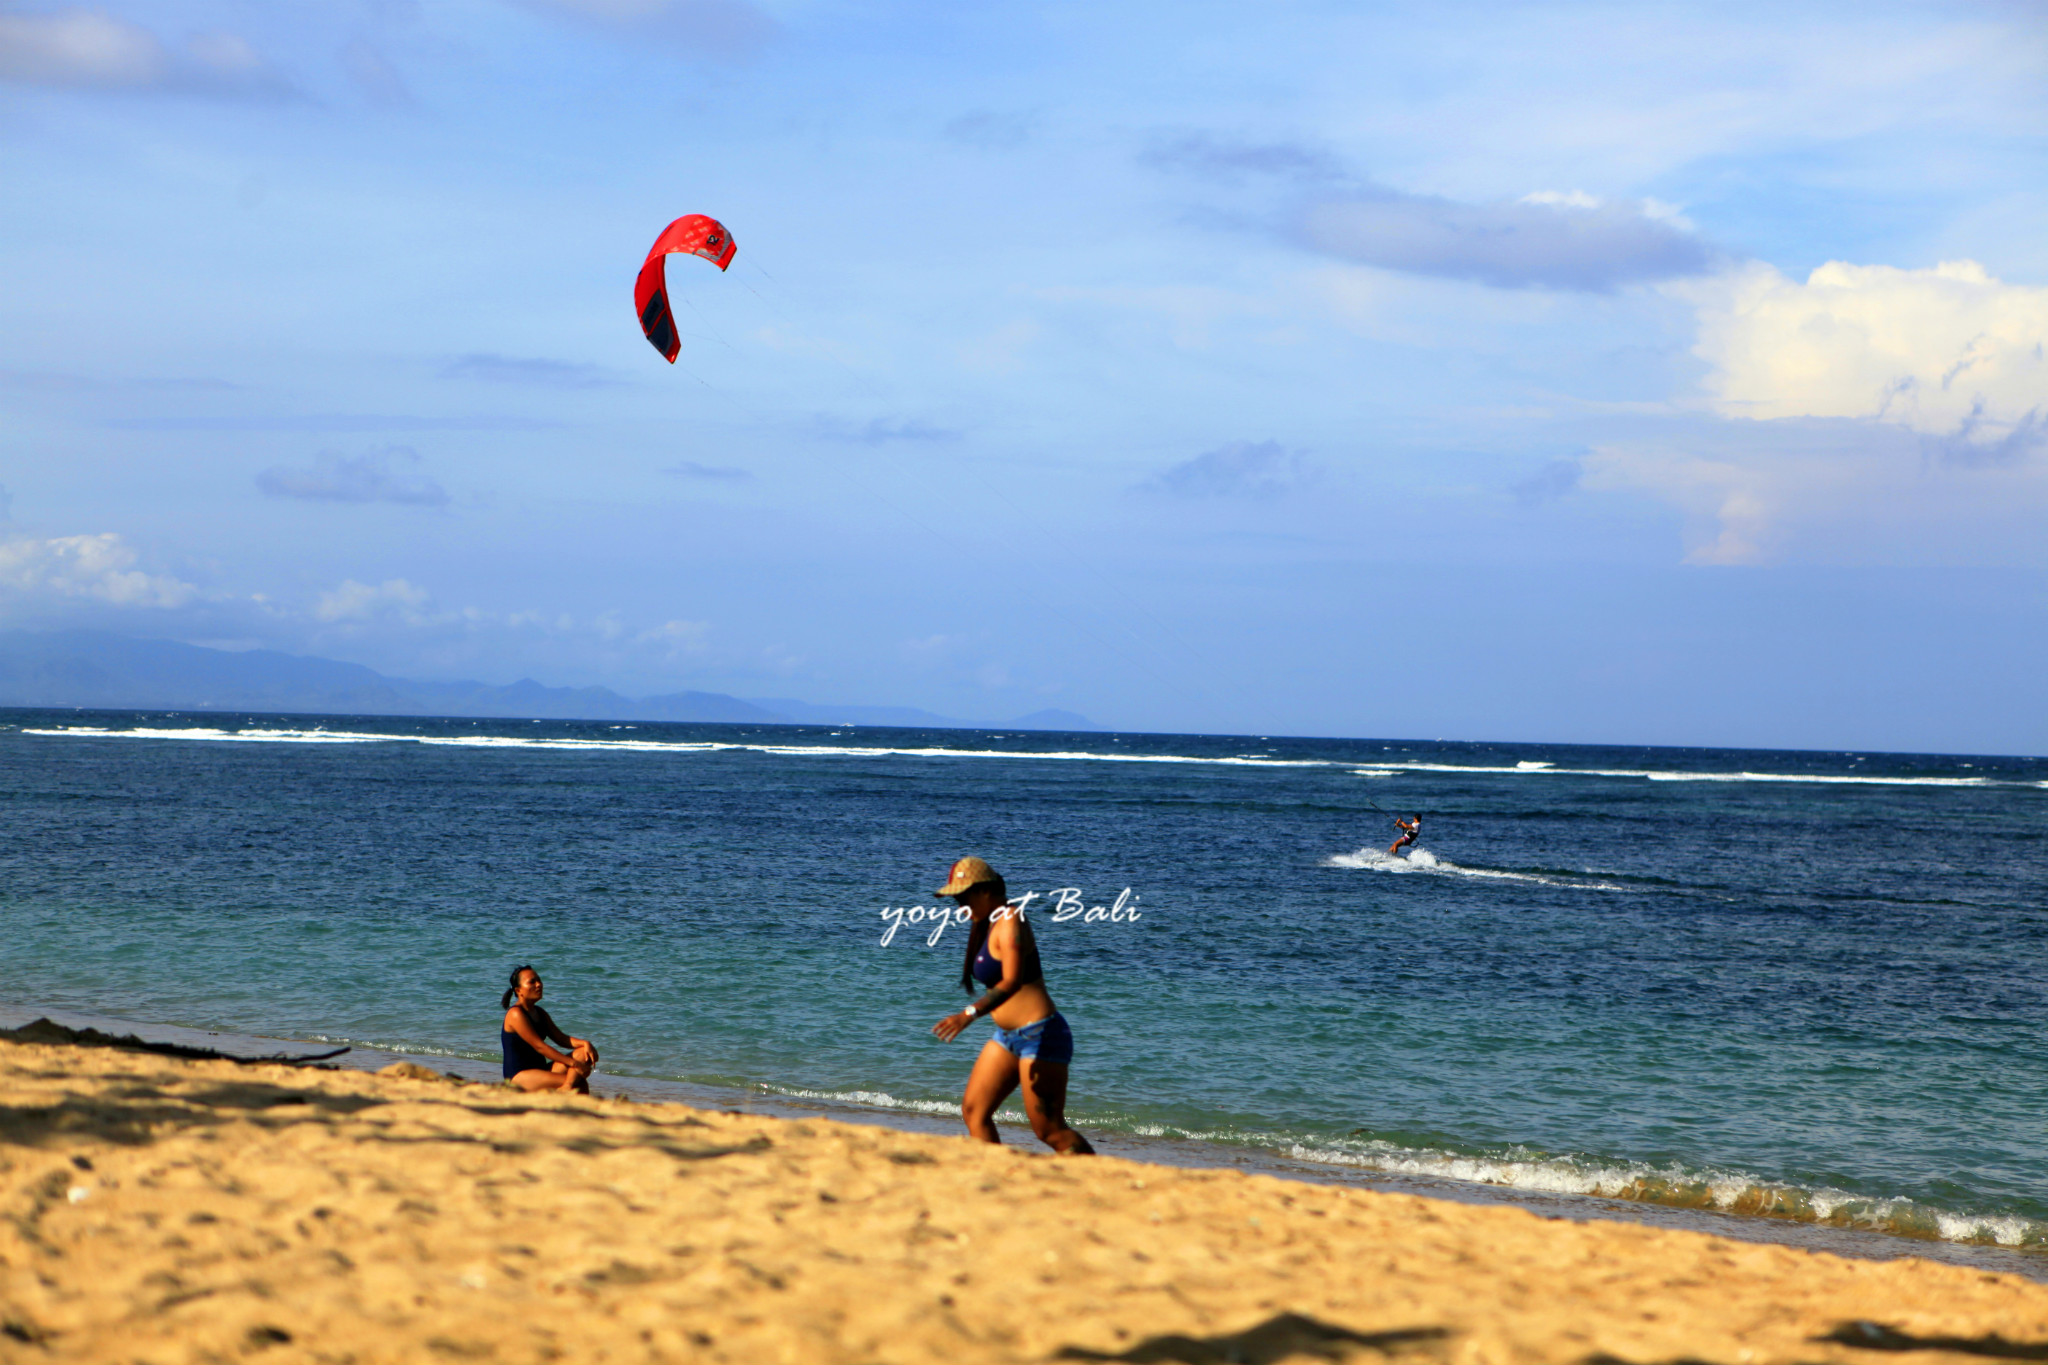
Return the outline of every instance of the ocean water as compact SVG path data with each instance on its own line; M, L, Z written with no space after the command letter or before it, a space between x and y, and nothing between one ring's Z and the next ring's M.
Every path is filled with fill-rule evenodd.
M501 988L512 963L537 963L557 1019L603 1047L607 1072L949 1113L984 1029L946 1046L925 1031L960 1003L961 928L926 918L950 859L979 853L1028 893L1052 992L1078 1035L1069 1117L1084 1130L1261 1149L1310 1163L1759 1215L1967 1243L2048 1249L2048 759L1219 737L0 711L0 932L9 946L0 1002L193 1027L494 1059ZM1390 815L1422 814L1424 838L1410 858L1389 858Z

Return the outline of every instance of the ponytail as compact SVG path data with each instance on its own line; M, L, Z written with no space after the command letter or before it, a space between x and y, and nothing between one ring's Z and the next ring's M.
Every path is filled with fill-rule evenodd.
M510 972L508 988L504 992L501 998L501 1008L509 1009L516 997L523 973L537 970L528 964L514 967Z

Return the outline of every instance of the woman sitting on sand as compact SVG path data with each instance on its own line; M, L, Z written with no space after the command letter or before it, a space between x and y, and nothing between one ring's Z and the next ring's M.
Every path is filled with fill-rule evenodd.
M970 912L971 924L961 979L962 987L971 993L979 981L988 991L963 1011L939 1020L931 1032L948 1042L984 1013L995 1026L995 1035L981 1050L963 1093L962 1114L971 1135L989 1143L1001 1142L992 1114L1021 1084L1027 1116L1037 1137L1062 1154L1093 1154L1093 1149L1083 1136L1067 1126L1063 1111L1074 1044L1071 1030L1046 990L1032 929L1020 912L1009 910L1005 882L983 859L969 857L953 864L947 885L934 894L953 898Z
M566 1090L588 1093L590 1074L598 1060L597 1050L588 1040L567 1035L539 1004L544 988L536 969L528 964L512 969L509 986L500 1001L507 1009L502 1026L503 1070L506 1081L527 1091ZM549 1039L569 1049L567 1056L550 1045Z

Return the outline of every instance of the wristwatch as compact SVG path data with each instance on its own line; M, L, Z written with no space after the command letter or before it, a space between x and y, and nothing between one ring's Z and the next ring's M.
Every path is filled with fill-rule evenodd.
M977 1016L977 1010L974 1004L966 1006L964 1012L970 1020Z

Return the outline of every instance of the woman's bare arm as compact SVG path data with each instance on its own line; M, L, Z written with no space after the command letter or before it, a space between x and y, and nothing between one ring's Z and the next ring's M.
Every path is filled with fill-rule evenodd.
M537 1031L525 1008L515 1007L507 1011L504 1026L506 1030L519 1036L538 1053L551 1061L570 1066L576 1065L573 1059L555 1050Z
M575 1040L559 1026L545 1009L534 1005L533 1009L541 1019L540 1031L551 1040L566 1047L574 1047Z
M1025 983L1021 980L1023 955L1015 922L1005 918L992 924L987 942L987 951L1003 968L1003 977L970 1007L973 1013L955 1012L940 1020L930 1031L943 1041L949 1041L960 1034L974 1018L987 1015L1017 993Z
M1003 977L972 1005L977 1016L991 1013L1020 990L1025 983L1021 980L1024 959L1018 923L1015 919L1005 918L992 924L987 942L989 954L1003 966Z

